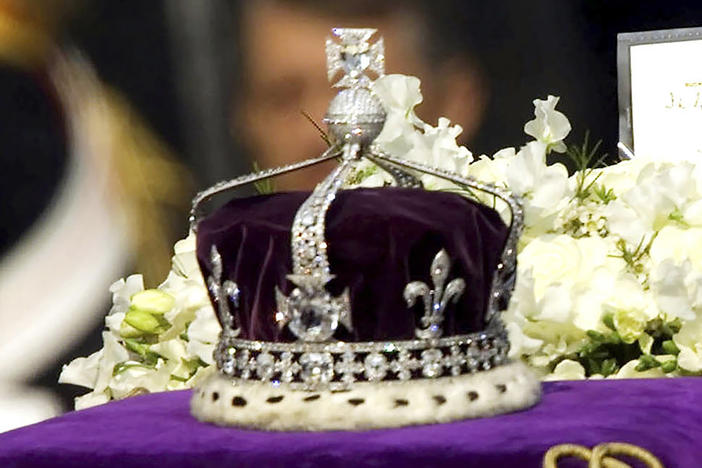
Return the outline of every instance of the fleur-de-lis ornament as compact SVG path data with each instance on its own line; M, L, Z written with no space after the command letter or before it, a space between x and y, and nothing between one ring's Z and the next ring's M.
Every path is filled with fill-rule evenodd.
M240 290L235 282L227 280L222 283L222 275L223 271L221 255L215 245L213 245L210 252L210 259L212 267L212 275L208 277L207 285L217 307L217 313L223 328L223 332L235 337L239 334L240 330L235 324L235 317L230 305L237 309L239 305Z
M421 327L415 330L416 336L421 339L435 339L440 337L443 333L442 325L444 320L444 312L449 302L456 303L465 289L465 281L461 278L456 278L450 281L444 288L450 270L450 260L446 251L442 248L433 259L430 272L434 288L432 289L425 283L421 281L414 281L407 284L404 291L404 297L409 307L413 307L418 298L422 298L424 306L424 314L421 319Z

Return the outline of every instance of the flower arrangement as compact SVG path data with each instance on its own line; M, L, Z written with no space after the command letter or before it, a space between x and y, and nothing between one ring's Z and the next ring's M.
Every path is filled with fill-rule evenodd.
M64 367L59 379L59 383L69 383L92 389L90 393L76 399L75 404L77 410L140 393L191 388L213 368L213 352L220 329L196 260L194 235L175 243L171 270L166 280L156 289L144 290L142 275L132 275L116 282L109 288L113 298L113 305L105 320L106 329L103 333L103 348L88 357L79 357Z
M524 125L525 133L534 139L518 149L506 148L491 156L476 156L455 142L462 129L442 117L434 127L420 120L413 109L423 101L418 78L389 74L377 80L372 89L385 105L388 120L375 143L389 153L507 187L524 200L525 230L519 245L517 285L510 305L503 317L512 342L511 357L524 360L546 380L563 379L653 377L702 374L702 248L702 167L692 162L668 162L638 158L598 168L598 145L566 145L565 140L572 128L566 116L556 110L557 96L535 101L535 118ZM111 286L114 304L106 320L103 349L86 358L78 358L65 367L59 381L85 386L93 391L75 401L78 409L141 392L190 388L212 368L212 352L220 330L195 259L193 234L176 244L172 272L159 288L145 291L139 274L117 282ZM369 161L347 180L348 188L388 185L394 180ZM566 153L579 168L570 176L564 164L546 164L547 155L552 152ZM457 190L449 183L430 176L420 177L426 188L436 190ZM482 202L495 202L479 194L462 192L467 197L481 197ZM495 208L507 219L507 207L496 203Z

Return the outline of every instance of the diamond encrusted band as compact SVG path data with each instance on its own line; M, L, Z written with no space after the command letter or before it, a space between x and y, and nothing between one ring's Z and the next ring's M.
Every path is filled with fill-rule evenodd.
M367 342L305 342L283 343L246 340L222 336L215 351L215 358L219 371L234 379L270 381L273 386L285 383L291 388L303 390L347 390L356 381L406 381L416 379L461 375L490 369L506 362L509 344L506 334L503 330L499 333L487 332L440 338L436 340L410 340Z
M310 341L325 341L332 337L341 322L348 330L352 330L349 293L347 288L339 297L332 297L325 287L334 276L330 274L325 236L326 216L328 210L343 182L359 162L360 145L348 142L344 147L343 160L324 181L320 183L299 208L293 221L291 239L291 248L294 272L286 277L296 286L287 297L276 287L277 320L281 328L288 324L290 331L301 340Z
M357 154L361 149L356 145L346 145L344 148L343 159L340 165L335 168L330 175L321 182L299 208L293 221L291 241L293 266L293 275L305 275L317 277L325 283L330 279L330 272L325 238L326 214L338 191L348 176L354 169L358 162Z

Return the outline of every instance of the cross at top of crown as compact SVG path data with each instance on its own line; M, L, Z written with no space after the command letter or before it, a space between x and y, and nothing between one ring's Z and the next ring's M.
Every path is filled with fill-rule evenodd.
M340 42L336 42L331 38L326 39L326 49L328 78L331 83L341 69L345 74L332 86L337 87L346 87L350 88L370 86L371 80L365 72L371 71L378 76L384 75L384 45L382 36L374 44L369 44L369 40L377 30L369 28L333 28L332 33Z

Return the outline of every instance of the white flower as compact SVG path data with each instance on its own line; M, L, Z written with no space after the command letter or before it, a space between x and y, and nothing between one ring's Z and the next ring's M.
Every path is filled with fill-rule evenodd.
M607 288L607 297L602 302L604 310L613 313L614 324L620 335L627 335L625 341L630 342L635 341L643 330L645 324L658 316L660 311L656 306L650 291L646 291L638 280L629 274L624 273L611 280L609 287L603 283L594 287Z
M172 361L168 363L160 359L155 369L137 365L128 367L124 370L115 376L110 385L112 396L118 400L127 396L136 389L143 389L149 392L158 392L166 390L171 377L171 373L173 369L178 363Z
M213 353L221 328L214 312L212 308L203 307L197 311L195 320L192 321L188 328L188 335L189 341L187 346L188 354L199 357L202 361L208 364L213 364Z
M658 264L652 272L651 287L655 295L655 300L661 311L671 318L679 318L685 320L695 320L695 309L702 306L702 274L692 270L690 262L686 261L681 264L676 264L672 259L667 259Z
M553 373L548 375L543 379L549 381L556 380L580 380L585 379L585 370L579 362L567 359L560 362L554 369Z
M526 355L530 355L536 352L543 344L543 340L532 338L524 333L523 328L527 320L515 311L508 317L504 317L505 325L509 335L510 344L509 357L513 359Z
M186 351L184 342L180 340L172 339L154 344L150 346L150 350L158 354L168 361L179 361L186 356Z
M58 382L63 383L76 385L88 388L93 388L97 380L99 367L103 354L103 350L100 350L87 357L80 357L75 359L70 363L63 366Z
M126 280L121 279L112 284L109 289L113 296L113 305L105 319L105 324L108 329L115 337L119 337L121 330L124 318L130 306L132 296L144 290L143 279L142 275L138 274L128 276Z
M422 121L414 114L414 108L424 100L420 90L420 80L415 77L398 74L389 74L381 77L374 82L371 88L373 93L379 98L388 114L397 114L404 115L406 119L412 124L421 125Z
M554 359L569 351L581 341L584 336L583 332L576 329L568 319L571 311L571 300L568 290L560 285L549 286L543 297L537 300L534 294L534 283L530 269L519 273L514 293L508 309L503 316L509 335L511 344L510 357L527 356L530 365L545 368Z
M636 183L630 189L619 195L617 199L605 207L603 211L608 220L608 226L611 233L619 236L634 246L643 240L650 239L655 232L670 224L678 222L676 216L684 219L689 206L694 209L689 214L694 219L696 215L694 210L699 209L693 205L699 198L693 167L690 163L665 164L649 163L641 168Z
M528 243L520 253L518 257L519 269L531 268L534 280L534 288L537 299L543 297L547 287L554 284L563 284L567 286L580 282L589 282L597 267L604 265L608 262L608 247L606 242L599 238L587 238L575 239L569 236L548 234L535 239Z
M201 280L202 276L199 267L196 256L196 236L191 230L186 238L178 241L174 246L174 255L172 259L172 270L179 275L189 279Z
M634 160L627 160L602 168L593 168L590 177L597 178L597 183L613 190L617 196L633 188L636 184L640 170L645 166L645 162L637 158Z
M678 366L683 369L690 372L698 372L702 371L702 347L698 341L691 346L681 345L677 345L680 350L678 357ZM702 337L698 337L697 340L702 340Z
M539 233L545 232L552 228L557 214L560 209L567 205L571 190L569 184L567 169L561 164L546 165L546 145L538 140L529 143L518 152L515 157L508 161L505 171L507 185L514 194L524 197L525 222L529 228Z
M620 199L617 199L607 205L602 209L603 215L606 219L607 228L610 233L619 237L626 241L631 246L636 246L648 242L653 235L652 224L645 219L639 216L637 212Z
M383 170L367 159L363 159L358 162L354 172L346 182L348 188L369 187L380 187L393 184L394 180L390 174Z
M376 80L371 89L380 100L386 112L386 117L383 129L374 142L381 146L384 150L402 158L412 147L412 137L423 124L414 112L414 107L423 101L419 88L420 81L416 78L402 75L386 75Z
M546 101L537 99L533 101L535 108L535 119L526 123L524 127L525 133L534 137L538 141L546 145L548 149L558 152L564 152L566 147L562 140L568 135L571 129L570 123L564 114L554 109L560 98L549 95Z
M451 126L448 119L440 118L437 127L425 125L423 133L416 132L412 138L413 146L403 157L409 160L420 162L436 168L447 170L465 176L469 165L473 159L472 154L465 147L459 146L456 142L456 138L463 131L459 125ZM423 175L421 179L427 189L434 190L453 186L453 184L429 175Z
M679 263L689 260L692 267L697 271L702 271L702 235L702 228L682 228L677 226L669 225L662 228L658 233L651 246L650 255L652 261L654 265L669 259Z
M137 293L144 290L143 278L141 274L136 274L128 276L127 279L121 279L115 282L110 286L109 290L112 294L113 304L109 314L118 313L122 313L126 312L130 305L132 296Z
M485 155L481 156L470 164L467 169L469 175L481 181L501 185L505 185L507 167L512 158L517 154L514 148L507 148L501 150L494 154L491 158Z
M456 139L463 130L459 125L451 125L448 118L440 118L436 127L427 124L420 120L414 112L414 107L422 102L418 79L402 75L386 75L375 82L372 88L381 101L387 113L386 120L382 131L375 141L382 149L396 156L438 168L452 171L466 176L468 165L473 160L471 152L456 143ZM454 185L433 176L422 175L421 180L428 189L439 189L453 186ZM377 186L388 182L392 179L384 174L368 174L369 181L360 181L359 186Z
M88 408L106 403L110 401L111 397L106 390L102 392L91 392L76 398L74 404L75 402L75 410L80 410Z
M116 364L124 362L129 359L129 354L125 347L110 333L102 332L104 346L102 358L100 360L96 381L93 388L97 391L102 391L108 387L113 374L114 368Z
M660 366L649 369L645 371L637 371L636 368L639 364L639 359L634 359L622 366L616 374L609 376L609 378L614 379L648 378L657 378L664 377L665 373L661 370Z

